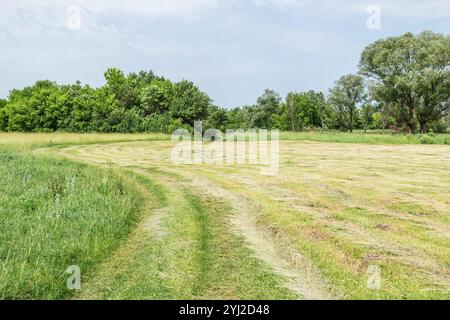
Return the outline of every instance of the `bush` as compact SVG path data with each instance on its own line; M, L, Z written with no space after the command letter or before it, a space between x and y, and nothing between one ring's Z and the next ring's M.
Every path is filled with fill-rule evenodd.
M420 136L419 140L421 144L429 145L434 144L436 144L436 135L432 134L426 134L428 135L424 135Z
M440 121L435 123L431 126L431 128L432 132L440 134L444 134L448 132L448 126L444 121Z

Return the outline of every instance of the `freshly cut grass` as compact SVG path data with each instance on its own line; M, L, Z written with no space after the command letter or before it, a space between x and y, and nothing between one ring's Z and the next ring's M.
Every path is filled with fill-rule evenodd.
M450 209L450 147L442 145L374 145L285 141L280 145L280 171L275 177L260 176L259 166L177 165L170 162L172 142L143 142L88 146L55 150L60 154L93 162L127 167L131 166L150 167L156 171L178 173L180 182L190 177L195 183L195 177L209 180L213 193L215 185L241 198L253 209L248 211L254 218L261 229L266 229L276 243L287 251L297 251L313 263L341 296L354 299L450 299L450 229L449 225ZM380 267L382 285L379 291L367 287L368 269L372 266ZM224 198L218 192L216 200L226 202Z
M83 281L92 273L98 263L107 257L123 240L133 227L141 211L141 197L133 183L126 182L113 171L64 160L32 155L1 147L0 152L0 299L60 299L69 297L71 293L66 286L66 281L69 276L66 272L67 268L74 265L80 267Z

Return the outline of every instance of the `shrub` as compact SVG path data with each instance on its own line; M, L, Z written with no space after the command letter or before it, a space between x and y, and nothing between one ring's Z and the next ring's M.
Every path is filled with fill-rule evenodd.
M419 140L421 144L429 145L434 144L436 144L436 135L432 134L426 134L428 135L424 135L420 136Z

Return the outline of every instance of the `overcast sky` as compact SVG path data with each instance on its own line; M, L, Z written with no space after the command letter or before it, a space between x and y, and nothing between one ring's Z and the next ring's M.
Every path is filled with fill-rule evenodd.
M220 106L233 107L254 103L265 88L275 89L283 95L292 90L327 90L340 75L356 71L360 53L364 47L378 38L400 34L410 31L415 33L426 30L444 33L450 33L450 0L402 0L380 1L342 0L84 0L0 0L0 97L6 97L10 89L23 87L43 78L63 83L71 83L77 80L96 86L103 84L103 72L112 65L127 71L152 70L173 80L189 79L193 81ZM366 12L371 5L377 5L381 10L381 29L367 28L367 21L371 15ZM78 24L77 8L81 10Z

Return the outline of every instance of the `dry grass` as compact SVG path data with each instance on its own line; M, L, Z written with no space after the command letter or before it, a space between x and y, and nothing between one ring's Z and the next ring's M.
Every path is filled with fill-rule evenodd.
M57 145L84 145L94 143L106 143L132 141L145 141L166 140L170 139L170 135L149 133L137 134L112 134L90 133L85 134L71 133L18 133L12 132L10 133L0 132L0 145L6 145L24 147L43 147Z

